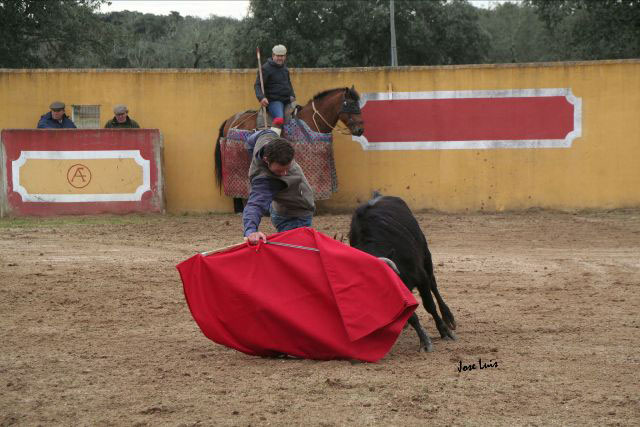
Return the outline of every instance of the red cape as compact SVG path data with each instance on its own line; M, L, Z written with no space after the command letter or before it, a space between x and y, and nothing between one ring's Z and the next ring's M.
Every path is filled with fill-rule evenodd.
M185 296L193 317L205 335L213 341L251 355L274 356L285 354L296 357L324 360L333 359L355 359L371 362L381 359L393 346L405 323L419 304L397 275L382 261L368 254L339 242L311 228L300 228L268 236L268 242L278 242L318 249L318 251L262 243L255 246L241 244L209 256L197 255L177 265L184 287Z

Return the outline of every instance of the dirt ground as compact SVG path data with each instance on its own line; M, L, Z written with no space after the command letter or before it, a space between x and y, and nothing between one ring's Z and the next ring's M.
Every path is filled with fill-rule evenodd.
M638 425L640 421L640 210L568 213L533 211L522 213L457 215L426 213L416 215L429 240L440 289L456 317L458 342L443 342L423 306L417 312L434 340L434 353L418 353L418 338L412 329L406 329L388 355L377 364L251 357L208 341L199 330L186 305L176 264L198 252L238 243L241 227L238 215L65 217L45 219L0 219L0 425L403 425ZM348 215L326 215L315 218L315 228L330 235L348 231ZM480 362L498 366L459 372L457 368Z

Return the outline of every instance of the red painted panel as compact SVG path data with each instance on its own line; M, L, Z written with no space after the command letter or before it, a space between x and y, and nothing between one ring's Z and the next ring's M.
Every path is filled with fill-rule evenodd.
M532 97L496 97L474 98L384 100L368 100L362 109L362 113L365 124L365 136L370 143L383 142L451 141L520 140L543 140L547 139L560 140L573 130L574 116L574 106L568 102L565 96L534 96Z
M85 214L147 212L164 212L164 197L162 193L163 183L161 158L162 142L159 129L131 129L62 130L4 129L2 133L2 144L5 150L5 178L7 185L7 198L9 211L16 215L32 215L41 216L63 214ZM143 158L150 161L150 190L142 194L140 201L76 202L37 202L23 201L21 195L14 191L12 179L12 162L18 159L23 151L103 151L138 150Z

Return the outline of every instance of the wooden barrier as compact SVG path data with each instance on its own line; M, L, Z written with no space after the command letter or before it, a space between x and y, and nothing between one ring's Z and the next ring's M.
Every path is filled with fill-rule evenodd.
M0 213L14 215L38 215L149 212L164 212L164 183L162 167L162 137L158 129L80 130L72 129L54 130L6 129L1 132L2 183L0 187Z

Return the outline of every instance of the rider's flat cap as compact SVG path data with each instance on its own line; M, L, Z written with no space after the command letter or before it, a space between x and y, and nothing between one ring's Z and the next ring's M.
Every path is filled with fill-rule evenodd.
M128 113L128 110L126 106L127 105L119 104L115 106L113 110L115 114L119 114Z
M283 45L275 45L272 50L273 54L278 55L286 55L287 51L286 47Z
M65 108L65 104L63 102L59 101L55 101L50 104L50 109L53 110L63 109Z

